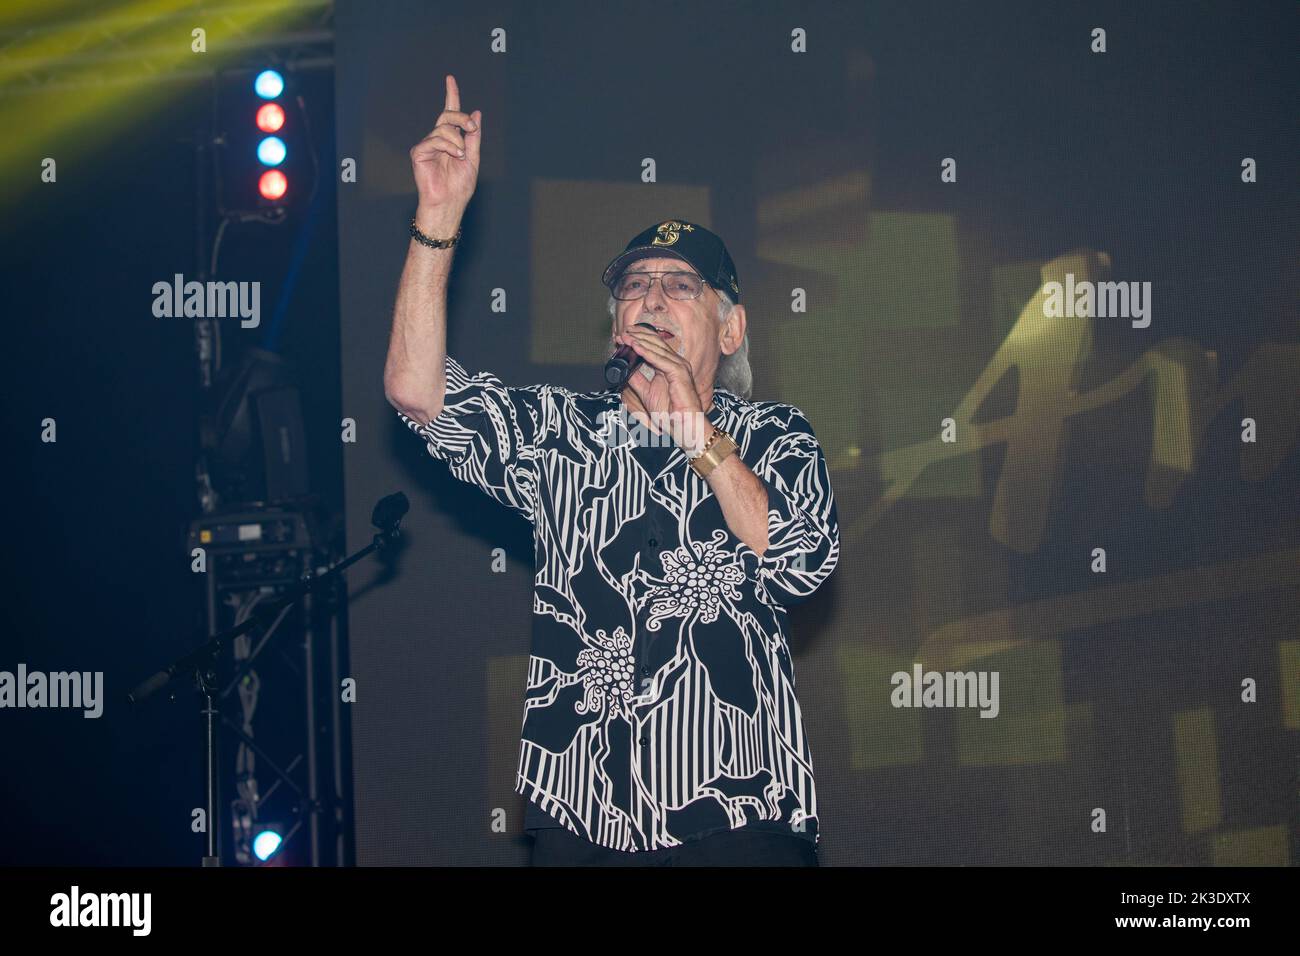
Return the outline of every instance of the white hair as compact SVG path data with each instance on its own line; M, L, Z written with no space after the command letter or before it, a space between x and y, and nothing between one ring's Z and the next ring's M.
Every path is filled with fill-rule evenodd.
M752 393L753 377L748 357L749 345L747 329L740 345L733 353L720 355L713 384L749 401ZM715 290L719 298L717 316L720 324L726 324L736 304L722 290ZM616 317L617 301L610 295L607 307L611 320Z

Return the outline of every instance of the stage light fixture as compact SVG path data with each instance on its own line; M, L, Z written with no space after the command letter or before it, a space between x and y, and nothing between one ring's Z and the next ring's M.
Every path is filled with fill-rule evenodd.
M268 136L261 141L257 148L257 155L260 162L267 166L278 166L285 160L287 153L287 148L283 140L276 136Z
M261 176L258 183L259 194L265 199L273 201L281 199L286 193L288 188L288 181L284 173L278 170L272 169L264 172Z
M263 829L254 836L252 843L253 851L257 859L264 862L274 855L282 844L282 836L274 830L268 829Z
M285 113L282 107L276 103L266 103L259 108L256 115L256 126L264 133L275 133L283 127L285 122Z
M282 94L284 87L284 81L282 75L275 70L267 69L258 74L254 82L254 88L257 95L264 99L274 99Z

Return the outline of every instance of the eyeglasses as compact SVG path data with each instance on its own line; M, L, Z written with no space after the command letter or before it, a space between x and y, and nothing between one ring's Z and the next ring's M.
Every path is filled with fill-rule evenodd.
M615 299L625 301L643 298L648 292L656 277L660 278L662 288L668 297L679 300L697 299L702 293L705 284L701 277L694 273L682 271L670 272L625 272L611 285L611 291Z

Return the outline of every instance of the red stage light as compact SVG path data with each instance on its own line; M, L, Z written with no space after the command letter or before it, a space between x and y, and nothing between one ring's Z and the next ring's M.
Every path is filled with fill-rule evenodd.
M261 131L269 133L276 132L283 127L285 120L285 114L283 109L280 105L273 103L267 103L259 108L256 115L256 125Z
M287 178L281 170L274 169L265 171L260 177L258 186L261 196L269 200L278 200L284 196L288 186Z

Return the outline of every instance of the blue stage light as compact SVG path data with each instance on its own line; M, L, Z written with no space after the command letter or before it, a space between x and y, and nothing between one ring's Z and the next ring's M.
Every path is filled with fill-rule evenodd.
M258 74L253 85L257 95L265 99L273 99L281 95L284 89L284 79L278 71L267 69Z
M276 832L269 830L265 830L258 833L253 840L253 852L260 861L267 861L278 849L282 842L281 836Z
M283 140L275 136L270 136L263 139L258 145L257 154L260 161L267 166L278 166L285 160L287 152L286 146Z

